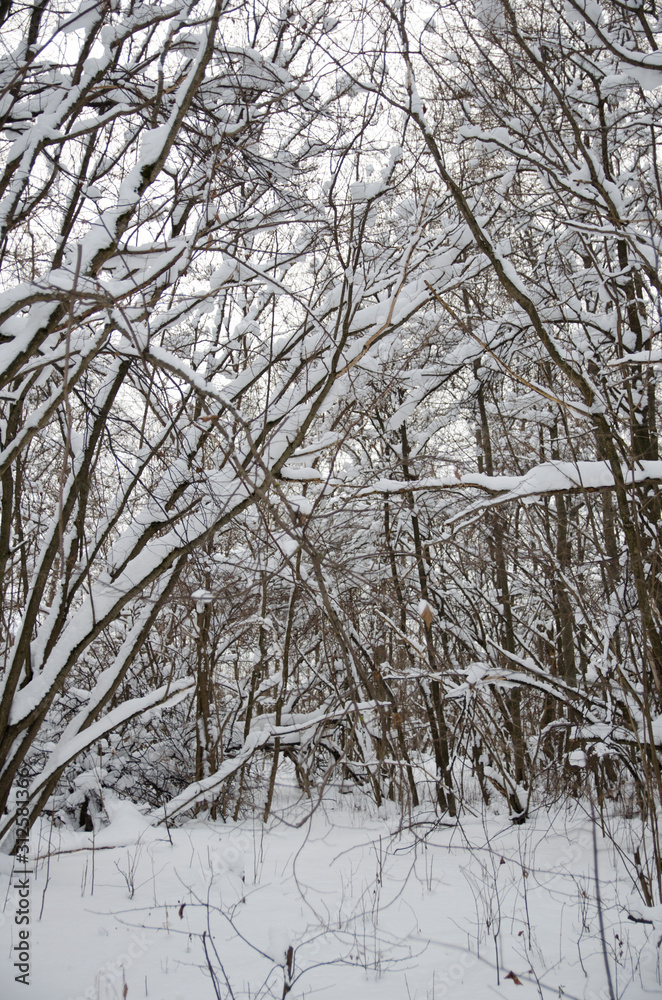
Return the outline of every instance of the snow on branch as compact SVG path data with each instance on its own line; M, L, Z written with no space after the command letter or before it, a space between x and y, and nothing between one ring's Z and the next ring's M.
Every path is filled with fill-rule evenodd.
M467 488L478 489L488 493L500 503L519 499L532 501L539 496L573 492L594 491L614 488L614 477L608 463L603 461L580 461L576 462L547 462L533 467L522 476L492 476L476 473L436 478L429 477L405 482L399 480L381 479L372 485L360 489L359 496L407 493L414 491L437 491ZM625 486L633 486L646 482L662 482L662 461L645 460L639 463L636 469L622 468Z
M376 708L377 704L374 700L357 704L347 705L333 712L321 711L298 715L292 713L290 725L276 725L265 721L263 717L258 717L237 755L224 761L215 773L191 784L163 807L153 812L152 816L158 824L167 822L215 793L224 782L244 766L255 754L278 738L282 741L300 741L303 733L311 729L319 728L330 722L336 722L353 712L364 712Z
M119 705L87 728L76 734L70 739L59 743L51 756L47 765L30 785L29 794L29 801L33 802L38 799L40 791L46 787L52 777L61 771L63 767L90 746L132 719L144 715L150 711L161 710L172 707L188 696L195 689L195 679L187 677L164 685L144 696L131 699ZM11 809L0 829L0 842L10 829L15 819L15 812Z

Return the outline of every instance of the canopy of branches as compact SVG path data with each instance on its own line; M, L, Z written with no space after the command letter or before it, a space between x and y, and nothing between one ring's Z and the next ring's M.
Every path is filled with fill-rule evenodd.
M662 796L662 618L659 421L660 321L662 14L650 0L341 0L177 0L153 3L40 0L30 6L3 0L0 4L0 835L12 839L17 771L29 767L31 818L48 809L58 821L100 822L104 786L150 804L155 823L201 808L235 816L252 804L268 815L278 775L289 769L309 797L330 781L352 782L374 796L457 814L469 793L502 797L519 823L534 803L567 794L635 802L647 832L631 866L648 906L662 892L662 845L656 819Z

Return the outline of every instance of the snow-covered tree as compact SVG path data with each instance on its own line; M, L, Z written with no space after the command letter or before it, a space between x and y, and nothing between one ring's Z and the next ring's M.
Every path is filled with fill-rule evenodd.
M120 753L127 786L171 819L204 802L236 815L249 798L268 816L280 765L291 765L304 795L336 775L374 794L415 805L430 792L438 810L456 813L470 781L486 801L497 791L518 823L538 795L632 795L648 831L633 869L648 903L660 895L662 608L657 382L660 359L660 25L653 5L615 0L290 3L91 4L72 12L59 2L0 7L3 21L1 75L0 282L2 691L0 701L0 799L5 833L13 823L11 784L25 759L33 769L32 814L97 746L110 782ZM250 768L267 756L261 787Z

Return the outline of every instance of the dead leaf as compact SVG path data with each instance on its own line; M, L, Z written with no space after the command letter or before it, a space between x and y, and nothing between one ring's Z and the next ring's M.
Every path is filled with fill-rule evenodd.
M430 628L431 625L434 618L434 612L427 601L424 601L420 612L421 617L425 624L426 628Z
M521 981L513 971L510 971L505 977L505 979L512 979L515 985L523 985Z

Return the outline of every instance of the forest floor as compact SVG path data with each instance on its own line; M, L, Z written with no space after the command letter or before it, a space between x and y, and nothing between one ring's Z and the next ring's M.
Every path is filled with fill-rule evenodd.
M94 835L44 826L33 831L29 884L29 986L17 981L12 949L19 941L15 918L21 899L10 857L0 855L0 882L4 911L0 917L0 991L4 1000L116 1000L192 1000L280 998L328 1000L398 1000L570 998L601 1000L660 996L662 923L635 923L627 918L633 909L632 884L609 842L582 809L538 812L523 826L513 827L505 815L470 816L453 825L440 825L423 808L408 818L408 827L394 810L369 808L357 794L342 796L332 792L310 816L293 807L277 809L266 825L256 820L226 823L197 820L172 830L150 827L137 807L109 796L105 803L111 824Z

